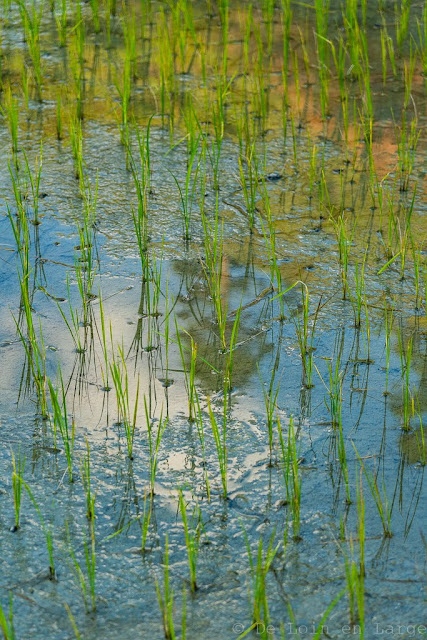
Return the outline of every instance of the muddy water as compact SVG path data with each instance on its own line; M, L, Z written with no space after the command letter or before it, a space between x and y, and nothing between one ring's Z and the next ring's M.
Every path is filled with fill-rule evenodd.
M2 24L2 77L19 101L19 160L33 165L44 140L39 226L30 225L32 314L43 332L47 375L55 382L59 364L67 391L67 411L76 423L73 482L69 483L63 446L40 413L15 321L21 323L16 244L7 210L15 214L9 159L10 135L6 120L0 124L0 215L0 351L3 374L0 379L0 503L1 603L5 613L12 593L16 638L26 639L75 637L65 605L69 606L82 638L164 638L155 581L163 588L165 534L169 535L170 577L174 593L173 615L179 638L185 592L187 638L236 638L251 625L249 545L254 555L260 539L281 543L266 579L272 637L292 637L290 605L301 637L311 637L324 612L346 585L346 557L359 560L357 489L361 480L366 513L364 600L366 637L422 637L418 625L425 623L426 573L425 537L426 499L420 422L427 416L425 292L417 302L414 257L409 244L403 281L398 258L386 271L389 205L372 206L369 160L360 127L349 125L349 152L345 147L337 79L331 74L329 117L321 119L313 10L294 3L290 45L300 72L300 89L289 67L287 140L283 142L282 16L274 11L270 63L263 66L268 108L264 123L256 111L258 88L254 78L237 75L229 89L220 165L220 190L215 189L209 167L201 198L211 221L217 205L224 236L221 284L222 303L228 307L228 340L237 308L242 307L227 414L228 500L222 499L218 461L208 413L208 398L221 421L225 361L206 278L206 256L198 190L193 209L190 241L183 241L179 192L172 174L184 185L187 159L183 105L191 92L200 122L213 118L210 109L216 95L215 67L222 35L217 8L196 2L192 8L198 36L206 43L207 81L203 84L201 62L187 33L182 62L177 54L176 94L162 129L159 91L161 6L153 3L149 15L136 4L138 53L131 109L143 132L152 113L150 140L151 182L148 200L149 252L160 283L159 315L147 316L147 284L143 280L132 215L137 199L118 130L121 114L118 90L125 56L121 17L112 18L110 47L104 31L95 35L89 5L82 6L85 27L83 151L86 175L93 189L98 184L94 244L96 271L86 325L74 267L81 256L77 227L83 204L73 164L67 116L76 108L72 87L72 32L65 48L59 48L55 21L45 6L40 32L44 74L43 101L39 102L30 76L28 105L20 87L24 61L31 68L17 7L12 4ZM383 86L379 28L384 22L394 39L395 3L386 3L382 17L371 3L367 23L374 116L373 152L376 172L401 228L415 195L411 223L414 248L425 261L425 80L416 61L408 122L415 112L420 133L408 192L399 192L392 179L398 174L396 128L404 98L403 70L409 59L409 34L396 61L399 71L395 79L389 66ZM239 180L239 113L255 128L275 234L283 290L302 279L310 291L309 326L315 325L313 387L304 384L296 327L301 314L300 288L285 293L282 320L265 239L267 209L258 192L255 230L251 235ZM278 413L287 440L290 417L294 418L301 483L301 540L294 540L276 426L270 455L265 402L273 371ZM133 459L129 461L114 390L106 391L106 367L103 353L100 296L107 328L108 358L119 344L126 358L131 403L139 392ZM90 447L92 484L96 497L96 612L86 613L69 547L85 571L84 542L91 538L80 466L88 441ZM365 280L369 333L363 310L361 328L355 328L353 304L342 296L335 221L343 210L349 230L356 223L350 251L349 282L354 294L355 263L361 265L366 249ZM26 457L24 477L37 503L46 530L52 530L56 577L51 580L43 527L28 494L24 492L20 530L14 531L11 451ZM146 554L141 554L141 518L149 485L149 447L143 397L154 425L168 417L160 448ZM180 486L191 510L199 506L202 526L197 571L197 592L190 594L184 531L177 500ZM190 422L183 364L177 344L176 326L180 327L184 347L197 343L196 385L206 438L203 454L196 423ZM329 368L337 363L342 381L342 426L352 503L347 505L344 479L338 457L338 434L328 410ZM229 78L244 72L244 37L248 4L232 3L229 24ZM402 430L402 365L399 347L413 336L410 387L418 415ZM344 594L325 623L330 638L346 637L350 621L348 593ZM356 451L388 500L392 537L384 537L380 516ZM82 352L77 351L61 312L70 319L70 307L79 311ZM384 304L395 308L388 372L386 366ZM330 37L344 32L341 5L330 2ZM59 91L64 107L64 140L56 140L56 100ZM415 38L423 7L414 1L409 29ZM360 108L358 82L348 83L348 91ZM313 143L317 150L314 181L310 180ZM175 125L172 137L167 127L172 113ZM131 146L136 155L137 139L132 129ZM189 350L183 351L186 367L190 367ZM171 339L167 350L165 334L168 325ZM206 470L210 481L210 501L207 496ZM295 143L290 134L294 117Z

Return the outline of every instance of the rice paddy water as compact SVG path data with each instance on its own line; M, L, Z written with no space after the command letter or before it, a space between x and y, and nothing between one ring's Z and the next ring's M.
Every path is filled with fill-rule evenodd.
M427 226L426 159L427 143L427 4L421 0L138 0L49 0L0 0L0 471L0 628L5 640L221 639L426 637L427 564L425 467L427 400Z

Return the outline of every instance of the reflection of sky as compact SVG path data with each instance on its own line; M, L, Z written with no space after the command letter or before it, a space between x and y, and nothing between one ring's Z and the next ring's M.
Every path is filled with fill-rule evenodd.
M343 422L353 490L355 461L351 440L375 470L382 463L388 495L402 495L403 517L418 505L411 494L419 468L405 474L402 458L413 465L420 457L415 433L401 434L401 368L396 337L393 333L388 399L382 396L385 382L382 295L385 284L412 313L413 283L410 274L402 285L391 268L381 279L374 275L386 260L378 238L379 210L373 211L366 187L368 165L359 130L350 123L349 142L355 145L356 169L343 167L342 138L336 82L331 78L331 118L325 124L320 117L316 71L311 67L306 91L300 34L294 29L290 46L297 56L301 82L299 102L293 72L289 76L289 105L296 122L303 120L296 138L298 164L295 168L289 126L287 147L282 146L282 44L279 36L270 57L269 118L265 138L266 172L277 171L283 178L267 184L284 287L302 278L310 287L312 311L321 293L331 299L322 311L314 343L314 359L324 382L328 382L328 358L341 356L344 377ZM253 102L259 88L237 77L228 98L218 207L224 222L223 301L230 312L243 305L233 369L232 414L228 436L230 451L230 487L241 495L217 509L231 512L218 523L216 501L209 526L218 585L202 593L209 600L206 610L230 599L225 587L244 574L241 565L241 527L235 511L240 499L245 525L252 521L257 542L269 519L282 530L284 509L266 505L267 486L278 467L267 467L268 447L263 391L275 370L279 409L285 429L291 412L300 430L304 523L310 530L298 549L292 548L284 567L294 605L311 620L314 596L317 612L324 611L336 593L334 576L342 577L342 564L329 554L339 527L330 514L343 505L330 504L338 475L325 388L316 371L312 390L302 386L300 353L291 316L298 304L297 294L289 294L285 323L274 321L279 309L266 296L250 306L269 283L270 266L259 219L256 232L250 240L246 218L232 204L245 205L239 186L234 109L249 101L247 118L254 123ZM186 414L187 400L182 365L176 344L170 343L169 372L165 371L165 348L147 351L147 317L140 317L141 281L130 206L136 202L131 174L125 168L125 154L118 141L115 79L120 72L123 48L107 51L90 41L85 50L86 106L84 153L92 183L99 179L97 222L102 267L94 288L102 287L107 327L111 320L114 348L122 345L127 356L131 403L136 394L137 373L140 377L140 398L147 396L150 412L158 416L167 407L174 421L165 433L159 475L169 497L170 520L168 530L176 526L176 506L169 496L184 479L177 472L200 456L195 428L193 453L189 423L177 417ZM100 442L107 455L96 466L97 499L102 506L97 515L97 536L116 509L130 507L129 468L117 454L114 423L117 413L114 392L104 393L98 301L93 301L94 330L86 329L88 352L78 355L54 301L41 291L34 292L34 319L42 321L48 373L55 380L59 359L68 385L68 410L75 415L79 445L87 432L95 449ZM220 369L224 361L199 259L204 253L198 203L194 204L192 223L194 238L187 249L183 242L178 190L169 170L184 184L186 143L169 152L169 135L152 122L152 192L149 198L150 237L158 258L164 241L162 292L168 286L178 324L196 340L199 355ZM20 143L32 156L39 151L39 138L45 138L42 184L44 217L39 228L39 257L46 260L40 282L52 296L67 297L66 274L70 272L72 307L81 307L72 269L76 239L74 218L82 208L68 141L55 141L56 79L66 79L69 52L57 53L55 21L50 18L42 39L49 82L45 83L45 104L31 107L30 118L21 108ZM0 212L0 427L25 435L44 465L47 458L32 438L32 403L26 402L27 415L14 420L23 356L11 313L18 314L19 294L13 236L3 208ZM370 244L368 296L371 303L371 365L365 364L364 330L354 330L351 305L340 300L336 237L319 198L318 179L322 162L333 217L343 211L350 227L358 215L358 229L352 244L350 275L368 240ZM373 148L379 180L396 167L396 135L389 108L400 114L400 80L388 82L384 91L380 81L380 38L378 29L369 31L375 122ZM118 553L109 555L109 569L116 579L125 567L127 590L103 575L96 586L111 600L111 587L121 606L117 609L127 635L128 593L149 589L157 607L151 579L141 581L141 561L128 572L133 556L121 547L129 538L118 536L111 541ZM402 597L400 580L413 575L413 561L404 545L393 545L389 574L377 566L381 551L372 559L373 541L368 546L376 576L370 575L370 590L380 589L383 616ZM155 25L153 42L145 41L144 82L131 101L138 118L157 110L159 59ZM201 121L206 97L210 103L214 94L201 89L197 56L189 74L177 80L178 98L174 106L178 130L182 124L183 91L191 90ZM416 328L411 373L423 413L427 410L426 336ZM2 31L4 78L20 76L25 46L16 27ZM229 74L241 70L243 14L231 9L230 24ZM202 394L211 394L216 409L221 409L222 378L202 364L197 368L196 383ZM8 580L15 585L18 566L28 572L40 562L40 526L36 525L37 538L31 538ZM82 488L78 481L69 493L58 491L55 525L62 531L64 513L73 518L78 504L70 498ZM419 181L412 233L417 240L424 236L426 203L425 182ZM379 519L365 483L368 531L381 545ZM415 70L413 92L421 123L425 116L424 77ZM0 196L11 197L6 153L0 159ZM319 162L311 201L308 180L312 144L316 144ZM152 323L152 343L159 347L165 319L163 315ZM220 534L232 539L231 558L216 552ZM213 212L216 195L208 178L205 201L208 214ZM216 32L207 61L210 73L218 51ZM135 466L141 479L147 471L146 458L136 456ZM6 123L0 119L0 148L8 148ZM307 22L306 47L313 54L312 24ZM419 584L406 581L408 596L419 596ZM341 19L342 2L337 0L330 24ZM46 490L42 512L50 514L52 494ZM394 518L398 535L403 528L396 501ZM145 428L144 408L141 400L137 428ZM284 496L282 485L274 480L275 499ZM19 542L19 537L5 536L6 549ZM405 341L413 329L410 318L403 330ZM426 140L420 139L418 155L423 161ZM175 382L166 390L161 384L166 375ZM413 528L411 540L420 544L418 527ZM197 27L205 35L205 21L198 16ZM44 628L37 616L27 616L30 622ZM136 445L143 449L147 442L142 436ZM46 599L39 615L47 617ZM174 319L170 321L171 337L175 337ZM359 92L359 82L354 82L350 91ZM355 505L345 514L356 517ZM266 215L258 198L259 216ZM68 583L61 578L55 591ZM214 635L206 621L205 634ZM242 599L247 609L246 584ZM112 485L114 496L104 497ZM342 193L341 178L348 183ZM67 302L60 307L68 315ZM152 635L160 631L160 619ZM97 623L106 624L102 614Z
M287 387L285 405L296 407L301 384L300 360L294 326L289 319L299 299L296 290L286 295L285 313L289 317L282 328L273 318L278 315L278 307L270 304L271 293L256 299L269 285L268 271L259 269L254 261L254 244L225 242L222 283L223 301L230 313L242 304L248 306L242 311L233 369L233 387L239 397L236 402L250 415L262 411L263 402L259 377L268 383L273 365L277 367L277 377L283 376L283 388ZM197 341L199 355L219 370L224 366L211 302L208 295L202 268L198 259L168 261L163 265L162 288L164 292L167 278L170 298L176 301L174 309L178 324ZM116 261L114 256L109 260L107 251L104 255L101 272L110 275L101 279L108 323L112 319L114 339L117 345L123 336L124 343L131 347L139 322L142 328L141 346L145 347L147 319L137 320L140 309L140 277L128 275L139 272L140 267L137 258ZM40 255L49 260L42 265L46 282L42 283L52 295L66 298L66 264L73 264L75 237L64 224L57 235L58 223L46 218L37 230L40 236ZM37 290L34 297L35 318L41 317L46 345L58 349L64 372L77 374L72 364L76 358L68 331L58 313L55 302ZM1 343L16 340L16 334L11 309L17 314L18 282L15 267L15 254L7 252L7 260L0 263L0 284L2 291L2 303L0 307ZM10 375L2 383L14 402L23 359L22 344L16 342L3 348L3 362ZM426 411L426 372L425 341L416 334L411 370L416 380L421 411ZM333 334L328 334L328 328L336 326L336 314L345 311L332 302L323 309L318 331L323 348L316 353L316 358L329 357L333 350ZM395 415L395 423L399 423L401 407L400 362L395 338L391 366L389 407ZM91 403L100 410L104 399L101 393L97 400L95 390L101 385L100 368L101 357L99 339L95 336L95 356L86 373L89 382L94 384ZM167 391L170 412L185 410L186 400L182 372L168 375L176 381ZM207 366L199 365L197 372L197 382L203 393L214 394L222 391L221 377L213 374ZM383 335L373 332L371 338L377 366L384 364ZM155 379L164 378L164 353L153 354ZM12 243L9 220L1 218L3 247ZM284 262L282 271L289 274L284 287L298 277L293 262ZM47 350L49 374L55 378L58 353ZM182 366L176 348L171 346L171 369L181 370ZM163 403L164 389L156 383L156 402L159 409ZM151 394L151 383L142 369L142 390ZM72 286L73 307L79 308L78 290ZM340 321L351 325L351 313L348 308ZM157 329L161 335L164 331L164 317L159 317ZM322 385L318 385L315 395L320 393L319 402L323 397ZM229 338L233 321L230 317L226 333ZM92 306L99 325L97 301ZM109 242L101 235L102 252ZM172 319L170 325L171 336L176 333ZM111 394L110 411L114 413L114 403ZM67 302L61 307L67 315ZM317 361L323 376L322 361ZM383 384L382 376L376 386ZM189 342L184 333L183 342ZM187 367L190 359L187 352ZM410 327L404 333L409 335Z

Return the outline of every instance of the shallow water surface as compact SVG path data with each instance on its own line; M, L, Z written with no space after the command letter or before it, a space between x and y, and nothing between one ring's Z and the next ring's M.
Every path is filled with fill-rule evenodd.
M425 160L427 12L422 2L240 2L114 3L5 3L1 7L2 93L0 180L0 441L0 529L2 630L6 639L220 638L419 637L425 633L426 561L425 421L427 412L427 291ZM197 550L196 588L192 590L187 547ZM39 45L42 82L36 76ZM21 495L19 528L14 518Z

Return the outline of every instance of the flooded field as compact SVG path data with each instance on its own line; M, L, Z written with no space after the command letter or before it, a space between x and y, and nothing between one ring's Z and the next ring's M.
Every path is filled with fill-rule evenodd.
M0 0L0 362L0 628L6 640L221 639L427 637L427 496L425 488L427 395L427 214L426 174L427 4L418 0L153 1Z

